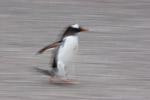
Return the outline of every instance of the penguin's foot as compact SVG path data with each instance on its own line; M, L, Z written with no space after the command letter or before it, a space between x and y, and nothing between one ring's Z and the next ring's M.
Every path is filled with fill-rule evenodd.
M74 80L68 79L65 80L63 80L61 81L65 84L78 84L80 83Z
M58 77L53 77L50 79L52 83L61 84L79 84L79 82L75 81L76 80L66 79L62 79Z

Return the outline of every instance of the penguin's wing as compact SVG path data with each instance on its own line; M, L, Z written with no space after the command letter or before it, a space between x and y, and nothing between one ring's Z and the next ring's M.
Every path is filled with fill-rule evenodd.
M46 46L37 52L37 54L41 54L42 53L46 50L49 49L54 48L60 45L61 41L57 41L57 42L50 44Z

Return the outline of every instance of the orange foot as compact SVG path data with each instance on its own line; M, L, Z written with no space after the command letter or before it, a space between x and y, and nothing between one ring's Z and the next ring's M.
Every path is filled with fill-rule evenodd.
M66 79L61 79L57 77L58 78L54 77L56 78L51 78L51 82L58 84L79 84L79 82L75 81L76 80Z
M74 80L68 79L65 80L63 80L61 81L65 84L78 84L80 83Z

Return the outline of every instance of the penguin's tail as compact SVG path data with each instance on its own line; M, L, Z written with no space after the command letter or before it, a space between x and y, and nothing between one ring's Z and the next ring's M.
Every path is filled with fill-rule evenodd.
M48 70L37 68L33 68L38 72L48 76L54 77L56 75L54 73Z

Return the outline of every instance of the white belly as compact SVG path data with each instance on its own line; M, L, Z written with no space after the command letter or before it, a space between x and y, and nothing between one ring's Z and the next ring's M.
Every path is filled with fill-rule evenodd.
M66 37L63 42L61 46L60 46L58 51L57 54L57 59L58 63L59 61L65 64L69 64L67 63L71 62L72 58L76 55L78 48L78 37L76 36L68 36L70 37Z
M76 36L69 36L65 38L64 38L63 42L60 46L57 52L56 58L57 62L57 66L58 72L56 72L57 75L63 77L65 77L73 66L72 63L74 59L73 59L75 56L78 50L78 37Z

